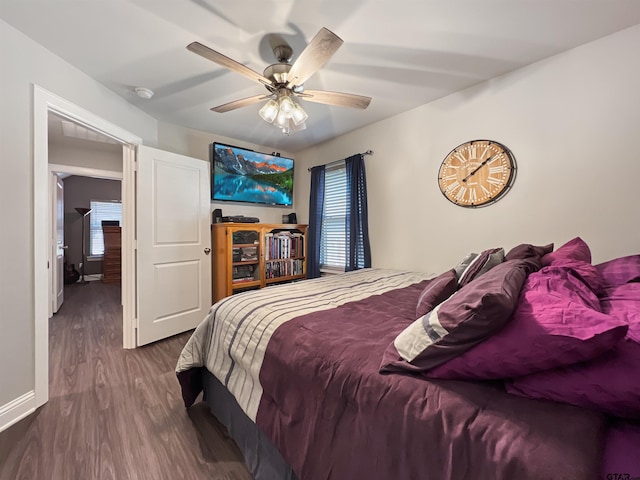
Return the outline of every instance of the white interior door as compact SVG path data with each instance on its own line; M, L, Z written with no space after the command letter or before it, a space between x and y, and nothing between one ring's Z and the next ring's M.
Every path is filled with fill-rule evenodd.
M138 316L137 345L143 345L196 327L204 318L211 304L211 258L209 166L208 162L139 145L137 176L137 268Z
M60 308L64 300L64 252L67 247L64 244L64 184L61 178L56 174L52 172L53 214L53 238L52 245L53 249L52 262L52 313L56 313Z

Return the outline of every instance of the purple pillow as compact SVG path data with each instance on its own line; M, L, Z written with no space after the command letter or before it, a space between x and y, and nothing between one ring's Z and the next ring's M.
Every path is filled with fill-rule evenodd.
M416 318L421 317L430 311L436 306L451 296L457 289L458 283L455 270L451 269L428 281L419 298L416 309Z
M540 267L539 261L531 259L522 259L502 263L472 282L464 286L448 299L438 305L429 313L419 318L402 331L388 347L383 355L380 373L402 371L423 371L434 367L466 351L502 327L508 320L517 304L519 292L528 274Z
M591 253L587 244L581 238L577 237L558 248L556 251L544 255L541 260L543 266L559 266L572 268L574 274L579 276L589 287L596 295L601 294L603 289L601 277L597 270L591 263Z
M543 256L541 260L543 266L566 264L567 261L577 261L591 263L591 254L590 249L586 243L579 237L576 237L563 245L556 250Z
M510 393L533 398L553 400L602 411L611 415L630 418L640 418L640 283L630 283L609 291L602 303L603 309L612 318L616 318L628 323L629 329L626 338L605 354L588 362L572 365L514 379L506 388Z
M505 256L505 260L519 259L531 257L542 257L547 254L552 252L554 247L553 243L543 246L536 246L529 244L521 244L511 249Z
M591 359L609 350L625 336L627 329L626 321L600 312L599 299L569 267L546 267L529 276L521 292L518 305L511 319L504 328L465 353L427 372L426 376L433 378L456 379L501 379L521 376L553 368Z
M461 287L469 283L475 279L489 271L489 270L503 262L504 258L504 248L494 248L482 252L474 258L460 275L458 282L459 286Z
M629 282L640 282L640 255L630 255L632 256L621 257L596 265L595 268L602 280L604 288L616 287Z

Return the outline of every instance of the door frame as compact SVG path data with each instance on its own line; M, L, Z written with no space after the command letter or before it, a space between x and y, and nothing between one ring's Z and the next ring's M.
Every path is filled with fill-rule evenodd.
M34 394L35 408L42 406L49 399L49 286L50 238L49 231L50 227L48 145L48 114L52 112L112 138L123 144L122 200L123 204L122 251L123 348L135 348L135 265L133 260L135 252L135 146L143 143L141 138L66 100L33 83L33 216L34 322L34 363L35 387Z

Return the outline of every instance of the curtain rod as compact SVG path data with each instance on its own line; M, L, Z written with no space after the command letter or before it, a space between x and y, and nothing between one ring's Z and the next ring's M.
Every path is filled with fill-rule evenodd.
M339 160L325 164L324 166L326 167L331 166L344 161L344 159L340 160ZM364 156L367 155L372 155L375 153L370 149L366 151L359 154ZM311 171L311 168L308 168L308 171Z

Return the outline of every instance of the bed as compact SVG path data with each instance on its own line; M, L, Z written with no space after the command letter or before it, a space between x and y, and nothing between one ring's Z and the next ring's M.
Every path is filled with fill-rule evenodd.
M640 419L640 353L640 255L593 266L588 246L578 237L553 252L553 246L519 245L506 253L499 247L468 256L450 270L437 275L378 269L367 269L234 295L216 303L185 345L176 368L186 407L194 403L200 393L240 447L250 470L257 480L384 479L601 479L614 474L639 475ZM566 392L549 386L565 385Z

